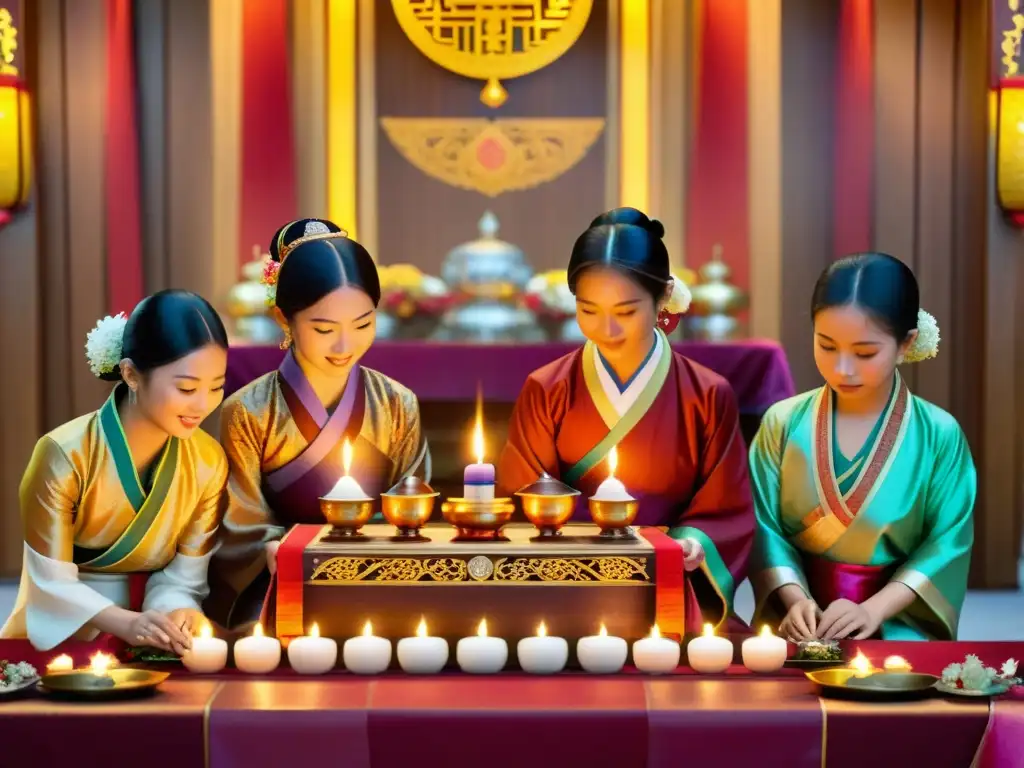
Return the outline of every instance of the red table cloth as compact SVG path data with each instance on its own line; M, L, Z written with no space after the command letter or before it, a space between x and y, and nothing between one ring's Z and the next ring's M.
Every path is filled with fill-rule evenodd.
M575 345L562 343L495 345L382 340L375 343L363 360L363 364L392 377L411 389L424 401L445 402L469 402L475 399L478 381L482 386L485 399L492 402L514 402L530 372L575 349ZM784 350L775 342L764 339L729 343L684 342L673 344L674 349L723 376L730 382L737 396L741 412L759 416L772 404L794 394L794 385ZM284 352L273 346L231 346L225 392L229 394L279 365Z

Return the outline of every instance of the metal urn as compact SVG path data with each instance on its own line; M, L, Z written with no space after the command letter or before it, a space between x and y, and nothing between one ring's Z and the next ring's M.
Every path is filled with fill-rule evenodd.
M543 341L547 337L533 313L520 303L523 291L533 272L520 248L497 238L499 223L495 215L488 210L479 221L479 239L456 247L448 254L442 267L441 276L445 283L464 296L465 300L445 314L432 336L434 340L494 343L509 341Z
M731 272L727 264L721 260L722 246L716 245L713 250L712 258L698 270L699 283L691 288L692 302L686 317L690 337L704 341L724 342L743 336L742 325L737 316L748 304L747 296L743 291L728 282Z
M253 246L253 259L242 267L242 281L232 287L228 295L227 310L233 321L235 333L240 339L253 344L277 344L283 337L281 330L271 315L267 303L267 288L261 281L266 257L261 255L259 246Z

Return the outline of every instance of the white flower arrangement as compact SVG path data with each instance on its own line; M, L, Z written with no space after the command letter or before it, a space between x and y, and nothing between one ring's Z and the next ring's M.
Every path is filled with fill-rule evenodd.
M1021 684L1020 680L1016 677L1018 662L1012 658L1004 662L998 672L993 668L985 666L976 655L968 654L963 663L953 663L943 669L941 678L943 683L954 688L970 691L986 691L994 685L1003 684L1011 686Z
M677 276L673 274L672 279L672 289L670 297L665 309L671 314L680 315L688 311L692 300L692 295L687 285Z
M913 363L936 357L940 340L940 331L935 317L921 308L918 313L917 335L907 352L904 360L909 363Z
M85 348L91 371L97 376L111 373L119 364L122 358L123 340L124 330L127 323L127 318L122 312L115 316L107 316L98 322L96 326L87 336Z
M38 673L34 666L26 662L9 663L5 660L0 660L0 688L14 688L19 686L38 677Z

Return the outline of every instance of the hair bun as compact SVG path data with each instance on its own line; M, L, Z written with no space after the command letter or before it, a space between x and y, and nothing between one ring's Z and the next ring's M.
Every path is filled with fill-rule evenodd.
M281 249L309 233L310 230L317 232L330 232L339 233L343 230L335 223L326 219L314 218L305 218L289 222L278 229L272 237L269 252L272 260L281 263Z
M665 232L663 224L658 219L649 219L646 228L649 233L660 239L663 239Z
M620 207L606 212L595 218L590 224L591 228L601 226L614 225L618 224L636 226L641 228L659 239L663 239L665 232L664 227L660 221L650 218L640 210L629 207Z

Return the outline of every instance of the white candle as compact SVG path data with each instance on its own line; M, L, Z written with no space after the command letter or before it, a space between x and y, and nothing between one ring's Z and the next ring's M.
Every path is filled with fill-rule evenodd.
M609 674L617 672L624 666L628 653L628 647L626 641L622 638L610 636L602 623L598 635L580 638L577 643L576 652L579 663L585 671L597 674Z
M72 658L66 654L61 654L49 662L46 669L48 673L64 672L73 670L74 666Z
M324 497L329 500L341 501L367 499L367 494L350 474L353 454L350 442L346 439L343 445L343 463L344 475L337 481L335 485Z
M219 672L226 666L228 653L228 645L225 640L213 637L212 627L208 623L204 622L198 637L192 638L191 648L185 651L181 658L184 666L191 672L202 674L211 674Z
M353 673L370 675L383 673L390 664L392 652L391 642L384 638L374 636L372 632L372 625L368 620L364 627L362 636L350 638L343 645L343 658L345 667Z
M614 446L608 454L609 476L598 487L592 498L601 501L632 501L633 497L628 492L622 482L614 476L617 466L617 452Z
M495 499L495 487L496 477L494 465L484 462L485 448L482 421L482 405L478 394L477 411L477 417L473 437L473 445L476 463L467 466L464 471L464 498L482 501L489 501Z
M785 639L774 635L766 624L758 636L749 638L743 641L741 648L741 653L744 666L752 672L769 673L774 672L782 668L786 661L788 653L788 647Z
M323 674L334 668L337 660L338 650L336 641L330 638L321 637L318 624L314 622L309 635L296 638L290 642L287 651L288 660L291 668L300 674L311 675Z
M493 674L504 668L508 657L508 649L506 641L502 638L488 637L486 619L483 619L478 628L477 636L463 638L458 641L456 651L457 662L462 671L473 674Z
M434 674L440 672L448 661L449 653L449 647L447 641L443 638L429 636L425 619L421 618L415 637L408 637L400 639L397 645L397 658L402 669L406 672L412 674Z
M692 639L687 646L687 659L689 666L699 673L720 673L727 669L733 659L733 644L728 639L715 636L713 625L705 624L703 636Z
M277 668L280 662L281 652L281 646L279 640L264 635L262 625L258 623L254 626L253 635L239 639L234 645L233 652L235 666L241 671L252 674L266 674Z
M541 622L535 636L521 639L517 645L517 658L521 667L525 672L533 674L555 674L564 668L568 658L568 643L564 638L548 636L545 623Z
M646 673L659 674L671 672L678 667L681 650L678 642L662 636L656 624L648 637L638 640L633 644L632 651L634 666L639 670Z

